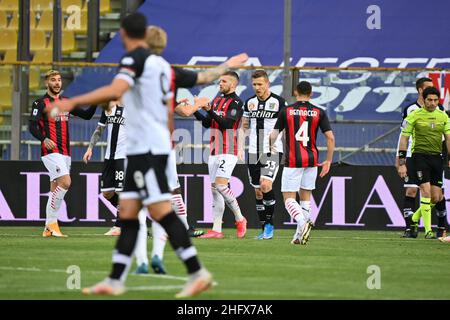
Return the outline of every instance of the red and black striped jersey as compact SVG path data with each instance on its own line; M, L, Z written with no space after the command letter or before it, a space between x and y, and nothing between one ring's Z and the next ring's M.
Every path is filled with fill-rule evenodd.
M235 92L227 95L220 95L213 100L210 111L208 112L208 116L210 119L210 155L231 154L237 155L237 130L238 130L243 112L243 102Z
M61 99L67 99L64 97L54 98L46 93L44 96L33 102L30 118L30 131L37 139L41 141L41 157L53 153L61 153L59 154L70 156L71 152L69 132L69 119L71 114L87 120L91 119L96 110L96 106L92 106L86 110L76 108L70 112L60 112L56 118L49 117L49 109L52 102ZM53 150L50 150L45 147L44 140L47 138L55 142L56 146ZM37 123L37 129L34 129L33 123Z
M274 128L280 131L284 130L285 140L284 148L285 156L285 166L292 168L311 167L317 166L318 160L318 152L316 144L318 128L320 128L323 133L332 129L331 128L328 118L324 110L311 104L312 103L300 101L283 109L280 113Z

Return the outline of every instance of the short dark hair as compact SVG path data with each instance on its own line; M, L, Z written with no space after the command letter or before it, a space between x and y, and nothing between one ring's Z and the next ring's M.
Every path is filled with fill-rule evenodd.
M237 80L238 83L240 79L239 78L238 74L236 72L232 71L228 71L223 74L224 75L225 75L233 77Z
M299 95L306 95L306 96L310 95L312 91L312 87L310 83L307 81L302 81L298 83L296 87L296 90Z
M423 98L426 99L428 95L437 95L437 97L440 97L440 93L439 90L434 87L429 87L425 89L422 94Z
M130 14L123 19L121 23L121 28L125 31L128 36L129 37L135 39L145 39L146 35L147 21L146 17L141 13L137 12Z
M263 77L264 78L268 80L269 79L267 74L265 70L259 69L257 70L255 70L252 75L252 79L255 79Z
M419 78L416 82L416 90L419 90L417 89L422 88L424 83L427 82L432 82L432 79L431 79L427 77L421 77L423 78Z

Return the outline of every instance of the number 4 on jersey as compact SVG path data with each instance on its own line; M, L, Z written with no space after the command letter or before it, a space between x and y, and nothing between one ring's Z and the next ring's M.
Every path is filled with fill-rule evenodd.
M303 122L300 127L298 131L296 132L295 137L296 140L302 142L303 146L305 146L306 147L309 141L308 130L308 122Z

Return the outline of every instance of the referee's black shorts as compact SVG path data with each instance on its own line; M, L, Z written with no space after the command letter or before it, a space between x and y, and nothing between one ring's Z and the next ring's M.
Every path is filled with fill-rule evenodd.
M433 155L429 154L413 153L412 157L413 163L416 173L417 180L419 185L425 183L429 182L433 185L440 187L442 187L443 183L443 165L442 156L439 154Z

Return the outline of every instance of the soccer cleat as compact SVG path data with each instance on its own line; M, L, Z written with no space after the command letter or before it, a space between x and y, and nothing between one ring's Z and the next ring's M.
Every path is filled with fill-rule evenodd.
M121 232L121 228L119 227L113 226L109 231L104 234L106 236L120 236Z
M450 236L446 236L448 237L442 237L438 238L440 242L446 243L450 243Z
M274 232L274 228L273 224L267 223L266 225L265 223L263 239L272 239L273 237Z
M198 238L206 239L204 238L215 238L219 239L224 238L224 234L220 232L217 232L213 230L208 230L206 234L204 234Z
M313 224L311 221L307 221L309 222L304 223L302 227L301 228L297 227L296 233L295 233L292 242L291 240L291 244L297 244L306 245L309 239L311 228L312 230Z
M66 235L62 234L62 233L57 222L56 222L46 225L42 235L44 237L52 237L50 236L57 237L69 237Z
M153 270L156 274L165 274L167 273L164 265L162 260L160 259L158 255L156 255L152 257L151 266Z
M190 276L186 284L182 290L174 296L177 298L186 298L194 296L199 294L204 291L208 290L213 284L213 280L212 276L205 268L201 268L201 269L191 275Z
M442 238L440 237L445 238L447 236L447 232L445 227L438 227L438 229L436 235L438 238Z
M235 222L235 223L237 230L237 237L240 238L244 238L246 233L247 227L247 221L245 217L242 220L238 221Z
M264 239L264 231L261 232L261 233L257 235L254 239L256 240L260 240Z
M149 272L148 264L144 263L143 263L138 266L137 267L135 271L135 274L148 274Z
M411 238L417 238L418 236L418 223L416 222L417 223L412 222L411 224L410 235Z
M412 238L411 233L411 229L406 229L401 237L402 238Z
M431 231L426 232L425 237L425 239L437 239L437 238L433 232L434 231L429 230Z
M115 280L108 278L107 278L102 281L98 283L91 287L83 288L82 293L85 295L118 295L123 294L126 290L124 284L119 280Z
M203 235L205 231L196 229L194 227L190 226L188 230L188 233L190 237L199 237Z

